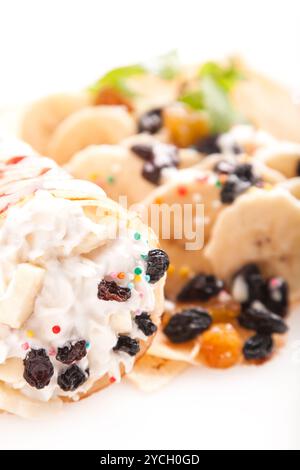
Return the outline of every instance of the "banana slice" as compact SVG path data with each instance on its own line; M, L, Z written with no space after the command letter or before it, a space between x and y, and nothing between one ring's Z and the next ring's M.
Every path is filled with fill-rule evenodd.
M115 144L135 133L135 122L132 116L128 112L125 107L119 106L91 106L80 110L72 114L63 121L55 130L49 142L47 153L60 164L68 162L73 155L77 152L92 144Z
M86 93L71 94L63 93L48 96L37 101L30 105L24 114L21 127L21 138L27 142L38 152L46 156L50 138L58 125L67 117L71 114L89 105L91 101L90 96Z
M23 361L19 358L8 358L4 364L0 364L0 380L9 384L16 384L23 380L23 374L24 370Z
M217 276L228 280L240 268L245 264L253 262L259 264L268 273L274 275L282 275L286 280L296 295L299 290L299 277L294 274L300 272L300 258L299 254L300 238L300 201L283 188L278 187L270 191L255 189L236 200L234 204L221 213L212 232L211 240L205 250L205 254L210 261Z
M45 270L27 263L19 264L13 277L5 293L0 299L0 322L13 328L20 328L30 316L33 311L34 304L36 297L41 289Z
M257 160L262 162L269 167L281 173L288 178L293 178L300 175L300 145L295 143L285 142L277 142L276 145L261 149L256 152L254 156Z

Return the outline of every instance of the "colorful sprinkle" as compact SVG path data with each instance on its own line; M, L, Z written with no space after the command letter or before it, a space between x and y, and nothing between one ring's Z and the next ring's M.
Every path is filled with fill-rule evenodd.
M168 274L170 275L174 274L175 270L175 266L171 264L170 263L168 270Z
M56 356L56 349L54 347L50 347L48 351L49 356Z
M190 271L189 267L187 266L182 266L179 270L179 275L182 277L187 277L189 275Z
M141 260L142 258L145 262L148 258L148 255L146 254L147 255L143 254L141 256Z
M149 283L151 279L150 275L145 275L145 279L147 283L148 282Z
M34 337L34 332L31 330L27 330L26 333L27 337L31 338Z
M53 325L52 332L55 334L59 334L61 331L61 329L59 325L55 325L54 327Z
M128 286L128 288L132 290L134 288L134 284L133 283L129 283Z
M160 205L163 203L163 199L159 197L157 197L154 201L155 204Z
M137 241L141 240L141 234L138 232L137 231L134 235L134 239Z
M116 382L116 378L112 376L112 377L109 378L109 381L111 384Z
M96 182L99 176L100 175L95 174L97 173L93 173L89 175L88 179L91 181Z
M134 279L136 283L137 282L140 282L142 279L140 275L136 275Z
M270 284L272 288L276 288L280 286L280 284L281 284L279 279L275 278L271 279L271 280Z
M134 272L137 276L138 275L142 274L142 270L143 271L141 267L136 267L138 268L135 268Z
M272 190L273 188L273 186L269 183L265 183L264 185L264 189L268 191Z
M217 188L221 188L222 186L222 184L220 180L217 180L215 184L215 185Z
M110 177L107 177L107 183L110 184L114 184L115 180L116 179L112 176L108 176Z
M27 342L23 344L22 345L22 349L26 351L27 350L29 349L29 343Z
M117 276L119 280L125 279L126 275L124 272L119 272Z
M181 186L177 189L179 195L182 196L186 196L188 192L188 191L187 187Z
M86 349L89 349L91 345L89 341L86 341Z
M116 279L118 276L119 275L115 272L111 272L113 273L110 273L109 277L113 278L111 279Z

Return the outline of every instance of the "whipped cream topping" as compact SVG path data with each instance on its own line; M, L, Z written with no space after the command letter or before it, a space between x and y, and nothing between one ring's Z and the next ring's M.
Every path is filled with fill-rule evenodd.
M40 390L30 386L20 374L10 385L25 395L37 400L47 401L58 396L68 396L75 401L106 373L115 380L120 380L120 365L128 372L133 366L134 358L126 353L113 350L121 333L138 340L146 340L146 336L137 328L134 317L144 312L152 313L155 309L154 287L146 276L146 256L150 249L147 230L136 236L136 232L121 227L115 239L111 239L111 228L106 217L96 223L86 214L84 205L79 201L60 198L50 192L53 189L90 194L103 197L103 191L94 184L73 180L50 160L33 156L25 157L21 162L4 164L0 188L7 187L8 205L2 217L0 229L0 302L4 297L20 263L29 263L45 270L41 289L35 299L32 313L20 329L12 328L0 322L0 366L13 357L23 361L30 349L45 349L54 368L54 372L49 385ZM58 375L69 367L56 360L57 349L75 341L86 340L87 355L76 363L88 378L84 384L72 392L64 392L57 383ZM115 281L119 286L131 289L131 297L125 302L99 300L97 295L98 285L102 279ZM40 168L51 168L45 173L35 176ZM14 171L19 171L15 179L9 178ZM140 267L141 275L135 276L135 269ZM22 189L18 185L23 181Z

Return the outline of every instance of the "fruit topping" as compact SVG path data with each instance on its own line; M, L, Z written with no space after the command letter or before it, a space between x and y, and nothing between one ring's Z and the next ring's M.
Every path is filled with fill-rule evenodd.
M38 389L42 389L48 385L54 373L54 369L52 364L45 350L46 349L33 349L28 352L23 362L24 364L24 378L29 385L33 387Z
M144 336L150 336L154 334L157 330L157 327L152 321L149 314L146 312L142 312L141 314L136 316L135 318L135 322L140 330L146 335Z
M279 334L283 334L287 332L288 328L285 322L280 316L273 313L268 310L259 302L254 302L251 307L244 309L239 317L239 322L241 326L247 329L253 330L259 333L269 335L275 333Z
M288 312L289 300L289 291L288 284L282 278L278 277L274 277L267 281L267 292L268 294L266 300L266 307L271 311L282 317L286 316Z
M77 365L73 364L58 376L58 380L57 382L59 386L62 390L67 392L70 391L74 391L79 387L87 380L88 376L85 372L80 369Z
M201 308L194 308L190 309L184 310L180 313L177 313L171 317L168 323L164 329L164 333L171 342L176 343L182 343L194 339L199 335L205 331L211 326L212 322L212 318L210 314L205 310Z
M258 300L264 303L266 299L266 284L263 278L260 270L258 266L253 264L246 265L236 273L233 280L232 289L233 296L236 300L242 304L251 305L252 302Z
M253 170L253 165L246 163L238 164L234 165L225 161L220 161L215 167L215 172L219 174L227 174L228 177L223 186L221 192L221 201L225 204L229 204L233 203L236 198L243 193L253 186L260 182L260 180L255 174Z
M58 348L56 359L58 361L68 365L76 361L79 361L86 356L87 353L86 348L86 342L85 340L81 340L74 343L69 342L65 346Z
M131 146L131 151L145 161L142 171L142 175L145 179L151 183L157 185L161 183L162 170L169 168L177 168L179 164L179 160L176 146L161 143L153 145L138 144Z
M217 296L224 287L224 283L212 275L198 274L193 278L186 284L178 295L177 300L181 302L198 301L207 301L213 297Z
M141 133L145 132L150 134L154 134L158 132L162 127L163 124L162 119L162 110L159 108L155 109L153 109L143 114L140 118L138 124L138 132Z
M118 286L116 282L112 281L103 280L99 283L98 288L98 297L100 300L109 301L126 302L131 296L131 290L128 288Z
M148 252L147 258L147 262L146 275L150 277L150 281L149 282L153 284L157 282L164 276L168 269L170 264L168 255L162 250L158 249L155 249Z
M274 345L272 337L270 335L256 334L248 339L245 343L243 349L243 354L246 360L259 360L268 358L271 354L273 350Z
M210 130L209 122L206 113L193 110L182 104L177 103L166 108L165 108L163 113L164 125L168 132L171 141L176 145L183 148L191 146L201 139L209 135Z
M242 304L243 310L246 307L251 306L253 302L258 301L264 305L270 311L282 317L285 317L288 311L289 301L289 289L287 283L280 277L274 277L267 280L264 279L260 270L259 267L254 264L245 265L245 266L235 274L232 285L232 291L234 299Z
M209 330L205 332L201 338L201 354L204 360L209 367L225 369L237 364L241 358L242 354L242 341L239 334L233 326L229 323L220 323L212 326Z
M218 143L219 134L216 134L205 137L197 142L192 147L199 152L207 155L214 154L222 152Z
M112 349L115 351L119 351L124 352L130 355L131 356L135 356L140 350L139 342L136 340L128 336L124 335L119 335L118 340L114 348Z

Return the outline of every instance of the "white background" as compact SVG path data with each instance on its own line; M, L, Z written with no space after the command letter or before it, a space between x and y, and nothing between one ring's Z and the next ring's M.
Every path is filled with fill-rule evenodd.
M186 60L194 61L209 57L220 57L227 53L241 53L250 62L296 90L300 88L300 5L298 0L261 0L257 1L235 0L151 0L97 0L0 0L0 107L15 105L52 91L77 89L86 86L108 67L142 59L173 49L178 48ZM295 354L300 336L300 322L294 314L289 344L274 361L261 368L244 367L225 372L199 369L188 372L164 389L154 395L143 395L127 384L116 385L86 401L65 408L62 414L41 423L30 423L11 416L0 416L0 448L94 448L102 449L125 448L170 449L207 448L300 448L300 416L299 395L300 365L296 359Z

